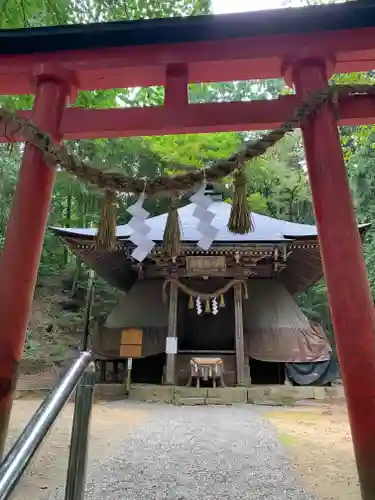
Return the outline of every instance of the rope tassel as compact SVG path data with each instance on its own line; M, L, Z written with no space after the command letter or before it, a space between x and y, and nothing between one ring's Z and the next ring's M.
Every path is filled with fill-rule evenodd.
M228 227L229 231L235 234L246 234L254 230L254 226L249 207L247 196L247 182L246 175L243 168L239 168L234 175L234 191Z
M188 304L188 309L190 310L194 309L194 300L192 296L190 294Z
M117 200L116 192L108 189L106 189L104 195L101 207L100 220L98 230L96 237L96 244L109 251L116 249L116 222Z
M172 258L180 256L181 251L181 236L180 221L178 212L177 207L177 199L175 196L171 201L163 237L163 249L166 255Z
M211 312L210 301L208 298L205 303L205 308L204 312L206 313L210 313Z

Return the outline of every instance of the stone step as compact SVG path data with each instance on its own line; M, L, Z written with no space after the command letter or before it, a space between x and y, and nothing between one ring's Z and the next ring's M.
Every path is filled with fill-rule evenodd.
M206 403L206 398L202 397L184 397L178 399L175 404L180 405L188 406L192 406L205 405Z
M205 404L208 405L230 405L233 403L229 402L226 402L223 398L217 397L207 397L205 400Z

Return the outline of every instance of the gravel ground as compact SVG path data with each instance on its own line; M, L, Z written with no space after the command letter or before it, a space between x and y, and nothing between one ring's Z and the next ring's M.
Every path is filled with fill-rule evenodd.
M152 419L135 429L131 436L125 437L115 455L95 464L89 472L86 498L93 500L246 500L313 500L314 496L301 487L297 473L286 457L272 429L262 418L259 411L249 406L213 407L177 407L162 405L146 405ZM50 500L59 500L65 498L60 490Z

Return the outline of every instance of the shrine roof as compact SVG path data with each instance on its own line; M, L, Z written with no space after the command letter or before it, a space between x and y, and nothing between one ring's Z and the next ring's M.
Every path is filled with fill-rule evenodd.
M308 239L317 237L317 233L316 226L285 221L254 213L252 215L254 223L254 231L243 235L237 235L230 232L227 227L231 208L230 204L223 201L214 201L208 209L216 215L212 223L219 231L218 235L214 242L222 243L271 242L283 242L296 239ZM200 233L196 230L198 220L192 215L196 205L192 203L178 209L181 226L181 240L187 242L197 242L200 238ZM151 229L148 237L156 242L162 242L167 218L167 213L147 219L147 223ZM62 228L50 228L57 234L63 237L91 239L95 236L97 229L70 228L68 229ZM128 225L119 225L116 234L118 240L126 240L133 232Z
M169 44L261 36L303 34L334 30L342 30L375 27L375 4L370 0L366 2L350 2L346 4L326 5L272 10L235 14L196 16L177 18L125 21L79 25L53 26L49 27L0 30L0 54L30 54L60 51L161 44Z
M231 205L222 201L215 200L209 208L216 214L212 223L219 229L219 234L212 246L206 253L195 246L201 235L196 229L199 220L192 216L195 204L189 204L178 209L181 225L182 239L186 246L186 255L205 254L232 254L237 250L244 251L247 256L248 251L257 262L263 263L257 272L257 277L268 278L272 277L272 257L274 248L280 246L288 248L287 264L281 275L281 280L291 293L301 292L323 277L323 271L317 235L316 226L290 222L252 213L255 227L253 232L243 235L235 235L229 232L227 228ZM50 228L67 246L102 277L115 287L127 291L132 285L137 277L136 264L130 257L134 245L128 239L131 231L128 225L117 226L117 238L118 246L116 251L107 251L94 243L95 229L71 228ZM158 272L158 265L167 213L146 219L151 229L148 236L157 243L156 251L145 260L146 267L150 266L150 273ZM363 237L369 225L365 224L358 226ZM163 276L164 269L159 269Z

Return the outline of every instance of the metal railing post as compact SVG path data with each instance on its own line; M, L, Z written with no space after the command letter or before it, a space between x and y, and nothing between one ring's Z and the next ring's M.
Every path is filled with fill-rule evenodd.
M25 471L28 465L73 391L92 359L91 352L82 352L79 357L48 397L44 401L34 415L4 460L0 465L0 500L7 500Z
M94 388L95 384L95 363L91 362L76 389L74 414L69 457L65 494L65 500L83 500L86 481L86 472L88 441Z

